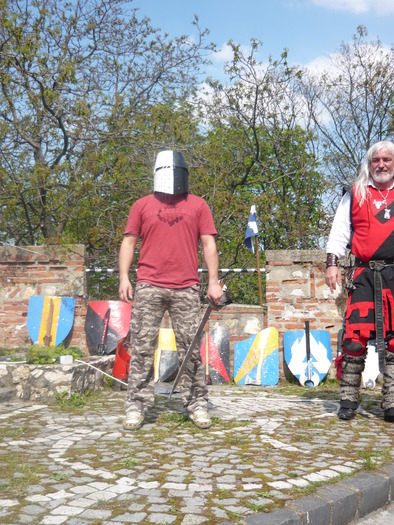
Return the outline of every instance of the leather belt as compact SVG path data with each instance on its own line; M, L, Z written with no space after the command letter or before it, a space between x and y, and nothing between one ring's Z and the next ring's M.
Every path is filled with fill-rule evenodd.
M353 264L357 267L368 267L372 269L373 270L377 270L379 271L385 267L394 265L394 259L375 260L365 261L361 259L357 258L355 258L355 263Z

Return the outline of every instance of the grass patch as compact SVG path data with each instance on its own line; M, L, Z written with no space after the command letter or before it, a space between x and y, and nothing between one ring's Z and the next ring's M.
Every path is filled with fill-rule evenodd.
M126 454L125 458L115 463L116 466L119 466L123 468L132 468L141 464L141 460L138 459L134 457L133 458L131 453L127 454Z
M391 452L389 448L378 450L380 449L370 448L372 449L360 451L359 456L363 461L362 468L366 470L372 470L376 468L378 464L382 463L390 459L391 455Z
M75 393L71 394L67 391L63 391L61 392L56 392L53 394L55 399L56 404L58 408L70 410L76 409L80 409L85 407L92 393L89 390L84 393Z
M177 426L194 426L193 422L192 422L186 414L184 414L177 412L167 412L163 414L161 414L158 418L159 421L163 423L171 423L176 425Z
M4 347L0 347L0 357L12 357L16 355L20 355L22 354L24 356L26 352L26 347L8 348Z
M39 482L41 478L40 474L46 470L46 467L39 464L29 464L30 455L26 454L14 454L12 455L5 455L1 457L1 470L7 471L7 480L0 485L1 494L3 498L21 498L25 497L27 488Z
M239 513L232 511L228 509L225 509L227 514L228 515L230 519L235 519L237 520L242 518L243 516Z
M295 421L295 426L304 429L320 428L324 428L320 422L317 422L307 418L300 418Z
M63 344L61 344L55 347L44 347L37 345L33 345L29 346L26 350L26 360L28 364L50 364L58 361L61 356L68 355L72 355L74 359L81 359L83 355L82 351L76 347L70 347L66 348Z
M304 434L295 433L292 437L291 442L302 442L309 443L313 441L314 435L311 433L302 433Z
M60 472L54 472L50 478L56 481L64 481L72 477L72 474L64 474Z
M258 504L252 501L246 501L244 506L252 510L253 510L254 513L267 511L266 510L266 505L264 505Z
M10 428L12 427L8 427L6 428L2 428L2 432L1 433L3 438L17 439L20 438L28 433L27 429L24 427L18 427Z

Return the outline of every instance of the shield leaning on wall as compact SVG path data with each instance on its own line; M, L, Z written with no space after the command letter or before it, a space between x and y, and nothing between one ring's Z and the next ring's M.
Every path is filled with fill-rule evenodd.
M279 378L279 352L278 331L273 327L269 327L246 339L235 344L234 349L234 381L238 384L268 386L277 385Z
M38 344L42 346L57 346L63 342L70 332L73 325L75 306L75 298L51 296L31 296L29 303L27 321L27 329L33 344Z
M90 352L95 353L111 354L116 351L118 341L127 335L129 328L131 316L131 304L121 301L102 301L98 300L89 302L85 322L85 329L87 345ZM101 350L99 345L102 345ZM108 323L106 327L106 320Z

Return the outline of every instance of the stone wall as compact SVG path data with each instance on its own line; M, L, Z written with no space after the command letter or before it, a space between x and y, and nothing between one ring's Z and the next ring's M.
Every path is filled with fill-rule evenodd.
M88 391L98 390L104 385L106 375L112 375L114 356L86 357L84 361L76 361L68 365L55 364L47 365L35 365L20 363L0 362L0 401L15 398L34 401L51 401L55 394L65 394L69 397L74 394L82 394Z
M342 323L345 301L345 294L339 293L332 295L324 282L325 252L319 251L266 251L266 304L262 306L231 304L213 312L210 319L210 330L219 324L225 324L230 330L231 366L233 362L233 350L236 342L247 338L268 326L274 326L279 332L279 342L281 374L283 376L283 332L303 328L305 319L309 319L311 329L324 329L330 331L333 353L335 353L337 334ZM0 247L0 346L12 348L31 344L26 325L29 298L33 295L51 295L76 297L76 309L73 329L67 341L67 345L79 347L88 355L84 326L88 300L87 293L85 258L85 250L81 245L62 247ZM164 319L163 326L168 326L168 319Z

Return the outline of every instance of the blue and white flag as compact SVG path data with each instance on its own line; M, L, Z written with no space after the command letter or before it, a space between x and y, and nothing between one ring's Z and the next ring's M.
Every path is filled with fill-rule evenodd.
M256 209L255 205L251 205L250 215L245 235L244 243L250 252L254 253L254 245L253 238L258 236L258 229L256 221Z

